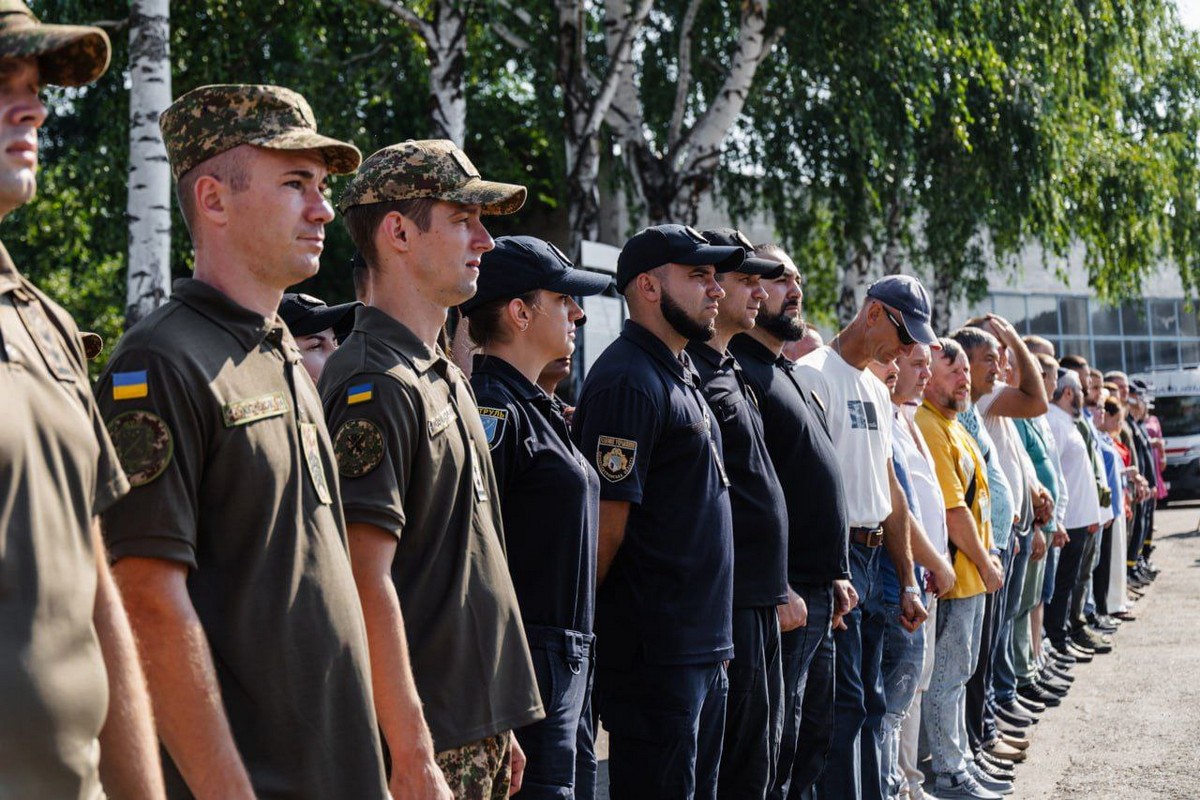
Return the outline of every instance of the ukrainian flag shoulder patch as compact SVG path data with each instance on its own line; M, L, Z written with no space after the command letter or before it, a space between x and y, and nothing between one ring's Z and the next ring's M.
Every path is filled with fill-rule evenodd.
M148 396L147 371L116 372L112 375L112 395L114 401L142 398Z
M373 397L373 382L368 382L351 386L347 389L347 405L352 405L370 401Z

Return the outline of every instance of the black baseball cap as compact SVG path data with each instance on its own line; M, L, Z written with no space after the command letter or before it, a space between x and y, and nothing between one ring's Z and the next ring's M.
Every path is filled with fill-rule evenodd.
M901 313L905 328L912 339L937 350L940 346L930 324L931 315L929 297L924 287L916 278L906 275L888 275L873 283L867 290L867 297L877 300Z
M739 230L732 228L719 228L711 230L706 230L701 233L710 245L741 247L745 253L745 259L734 271L747 274L758 275L768 279L774 279L780 277L783 273L785 268L783 264L777 261L760 258L754 255L754 247L748 238Z
M532 236L519 235L497 237L493 249L482 255L476 294L458 307L462 315L467 316L475 309L494 300L511 299L539 289L575 296L592 296L604 292L612 283L610 276L576 268L567 256L551 243Z
M304 293L285 293L279 308L279 315L287 325L293 336L309 336L331 328L340 342L353 329L355 310L363 303L355 302L330 306L318 298Z
M713 265L718 273L738 269L745 259L745 250L740 246L715 246L710 244L702 234L690 227L676 224L666 224L643 229L626 242L618 257L616 284L617 292L622 292L631 280L640 274L669 263L692 265Z

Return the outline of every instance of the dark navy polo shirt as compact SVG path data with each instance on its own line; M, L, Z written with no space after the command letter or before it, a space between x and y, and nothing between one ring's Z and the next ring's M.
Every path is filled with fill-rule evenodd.
M601 499L631 503L624 540L597 595L596 633L600 663L625 668L638 658L652 664L708 664L732 658L733 543L729 493L721 459L721 434L698 389L699 380L685 352L678 359L659 338L630 320L618 338L603 352L588 373L573 420L573 432L581 450L596 464L601 477Z
M593 628L600 479L588 460L574 445L558 404L505 360L495 357L476 356L471 379L490 449L499 490L508 561L524 624L549 626L591 633Z
M849 520L840 463L829 434L823 410L819 402L797 382L790 363L745 333L732 338L730 349L758 398L768 450L782 485L786 501L788 522L788 579L791 584L824 583L839 579L849 579L848 552Z
M735 608L772 606L787 602L787 511L783 491L767 450L757 398L732 355L720 353L706 343L693 342L686 348L701 379L701 391L715 417L721 432L725 468L729 478L734 540L734 586L733 603Z

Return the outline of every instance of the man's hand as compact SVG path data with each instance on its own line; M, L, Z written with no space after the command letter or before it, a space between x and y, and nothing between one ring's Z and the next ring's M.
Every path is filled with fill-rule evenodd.
M935 569L931 569L929 573L932 581L932 589L935 595L940 598L952 590L957 580L955 569L948 558L941 558Z
M1099 529L1099 523L1094 523L1090 525L1086 529L1088 534L1095 534Z
M1034 562L1040 561L1045 557L1047 550L1047 546L1044 534L1039 530L1036 529L1032 531L1030 539L1030 560Z
M393 754L392 776L389 785L389 790L393 800L453 800L453 795L440 768L432 756L414 756L411 761L407 761L399 754Z
M803 599L789 586L787 591L788 597L788 603L777 605L777 613L781 632L787 632L807 625L807 608Z
M510 760L511 768L511 772L509 796L515 795L521 789L523 781L523 775L526 764L526 757L516 738L515 734L511 734Z
M834 599L834 612L832 618L832 629L837 630L846 630L846 626L842 618L857 606L859 598L850 580L840 579L833 582Z
M918 595L902 591L900 597L900 622L903 628L909 632L915 632L920 625L929 618L928 612Z
M1055 531L1051 542L1051 546L1056 547L1062 547L1067 545L1069 541L1069 536L1064 527L1060 524Z
M1020 336L1013 325L1002 317L993 313L986 314L986 321L985 326L991 329L990 332L1005 346L1011 349L1015 347L1016 343L1020 341Z
M989 594L996 593L1003 585L1004 579L1002 566L998 558L994 556L990 556L988 560L988 568L981 571L981 576L984 582L986 591Z

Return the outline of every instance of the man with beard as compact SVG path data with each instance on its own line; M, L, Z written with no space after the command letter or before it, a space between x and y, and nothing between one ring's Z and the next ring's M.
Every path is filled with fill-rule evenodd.
M732 629L733 558L729 481L722 461L721 434L699 390L699 379L684 348L689 340L706 341L713 337L718 300L726 295L714 275L737 268L745 258L741 247L711 246L697 231L677 225L660 225L642 230L626 243L618 259L616 288L627 300L630 316L619 338L603 352L586 376L572 430L582 452L593 456L602 478L597 570L596 633L598 643L596 705L610 735L610 793L620 798L715 798L728 688L725 664L733 655Z
M956 417L970 405L971 379L967 356L955 340L940 339L941 351L933 355L931 376L915 419L929 450L945 502L946 528L956 576L954 587L939 598L934 667L922 709L936 783L934 790L938 798L972 798L976 800L997 800L1002 796L982 788L967 768L970 751L965 719L966 683L975 670L981 643L985 593L999 589L1004 579L999 560L989 554L992 545L989 484L982 454L977 444Z
M783 250L773 245L759 245L754 255L783 264L784 273L761 283L767 293L754 328L731 339L730 348L758 400L770 459L782 483L787 512L787 602L778 606L783 670L783 727L775 779L768 797L778 799L808 795L825 764L832 737L834 685L834 647L831 623L834 616L846 614L857 600L851 585L847 554L848 521L840 462L828 434L823 407L795 380L793 363L781 355L785 344L804 337L801 280L796 266Z
M751 256L753 247L741 232L726 228L703 233L710 244L742 247L749 255L737 270L716 275L725 293L719 304L713 338L689 343L687 350L701 378L703 394L721 430L725 468L729 476L734 540L733 640L735 656L729 667L729 694L717 796L739 800L763 799L772 784L781 728L780 707L782 678L776 606L786 602L786 508L782 489L767 451L757 397L747 384L740 367L726 348L734 335L752 329L765 296L761 280L779 277L785 271L780 263Z

